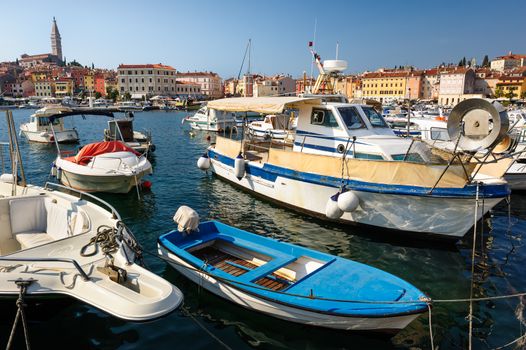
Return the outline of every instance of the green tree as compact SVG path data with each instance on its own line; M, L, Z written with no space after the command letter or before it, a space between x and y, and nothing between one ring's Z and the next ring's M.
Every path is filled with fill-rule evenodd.
M98 99L102 97L102 94L101 93L97 91L95 94L95 99Z
M75 60L71 61L70 61L68 65L71 66L82 67L82 65Z
M504 94L501 87L497 87L495 90L495 94L494 94L496 98L504 97L503 96Z
M522 99L526 99L526 91L525 91L521 93L521 97Z
M123 100L126 101L127 101L131 100L131 96L129 92L126 92L123 96Z
M515 97L517 97L517 93L516 95L515 92L511 90L510 90L503 96L509 99L511 103L511 100Z
M481 66L484 67L488 67L490 66L489 61L488 55L485 55L483 59L482 64Z

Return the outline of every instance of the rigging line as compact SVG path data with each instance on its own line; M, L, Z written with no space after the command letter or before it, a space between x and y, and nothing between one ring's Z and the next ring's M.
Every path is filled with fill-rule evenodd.
M249 42L247 44L243 58L242 62L238 75L237 80L239 80L241 75L242 69L244 65L245 60L249 49L250 41L249 39Z
M313 41L312 50L315 51L316 40L317 24L317 18L315 18L314 28L314 32ZM312 83L313 77L313 70L315 58L316 57L312 56L311 63L310 78ZM305 87L304 88L305 90Z
M473 245L472 249L471 266L471 281L470 292L469 313L468 317L469 325L469 340L468 338L469 343L468 348L471 350L472 348L473 323L473 300L472 302L473 297L474 279L475 259L476 245L477 233L477 229L479 198L479 192L480 182L477 182L475 204L474 217L473 240L472 245Z
M215 335L193 316L188 309L186 309L184 303L182 306L181 304L181 309L184 316L186 316L190 318L202 329L211 337L215 340L226 349L232 350L232 348L225 343Z

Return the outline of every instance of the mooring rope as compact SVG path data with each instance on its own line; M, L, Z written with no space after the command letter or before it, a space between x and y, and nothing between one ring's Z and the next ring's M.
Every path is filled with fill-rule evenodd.
M217 341L220 345L224 347L225 349L232 350L232 348L225 343L215 335L197 320L198 319L194 317L189 310L185 308L184 303L181 306L181 310L184 316L186 316L190 318L202 329L212 338Z
M27 288L31 283L36 281L31 279L25 280L21 279L14 281L19 289L19 295L17 301L16 300L17 311L8 342L6 348L7 349L11 349L13 344L15 332L19 321L20 319L23 327L26 349L30 350L31 346L30 347L29 333L25 314L24 309L26 305L24 302L24 295L26 294Z

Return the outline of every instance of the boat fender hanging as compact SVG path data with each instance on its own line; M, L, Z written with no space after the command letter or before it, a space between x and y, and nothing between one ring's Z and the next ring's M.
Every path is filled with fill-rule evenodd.
M331 196L327 202L326 206L326 210L325 213L328 218L332 219L336 219L340 218L343 214L344 212L340 209L338 205L338 201L339 193L334 194L336 195Z
M55 163L52 163L51 172L51 176L56 177L57 175L57 168Z
M339 194L337 202L339 209L343 211L344 212L351 212L357 209L360 203L359 198L352 190L349 190L344 188L340 194Z
M238 180L240 180L244 177L245 173L245 161L241 153L241 151L235 159L234 168L234 174Z
M197 163L197 167L202 170L205 171L209 169L210 167L210 159L207 153L205 153L198 159Z
M62 169L57 167L56 178L59 181L61 181L62 173Z
M179 207L175 214L173 218L174 222L178 225L178 231L188 234L194 231L198 230L199 224L199 216L197 212L191 208L183 205Z

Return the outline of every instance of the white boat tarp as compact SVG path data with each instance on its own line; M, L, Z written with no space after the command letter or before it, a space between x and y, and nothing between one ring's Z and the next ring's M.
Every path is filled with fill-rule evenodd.
M275 114L282 113L287 107L294 108L302 104L321 104L321 98L285 97L241 97L239 98L228 98L211 101L207 104L208 108L213 109L231 112L256 112L266 114Z

